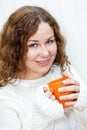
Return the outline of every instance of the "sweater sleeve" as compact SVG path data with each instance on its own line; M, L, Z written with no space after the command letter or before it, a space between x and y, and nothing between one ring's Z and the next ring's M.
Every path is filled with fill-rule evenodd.
M54 121L63 117L64 115L64 111L63 106L59 103L55 101L50 100L45 94L43 91L43 86L42 86L38 88L35 95L35 100L34 102L35 106L34 104L35 109L33 110L35 110L34 117L34 121L36 124L35 123L35 128L33 129L37 130L37 128L40 128L40 129L41 130L42 127L43 129L44 128L50 123Z
M71 71L74 75L74 78L78 80L80 84L80 92L79 97L74 107L74 114L76 119L79 123L82 129L82 130L86 130L87 128L87 86L82 80L77 72L72 68L71 67Z
M3 91L1 88L0 91L0 130L22 130L21 127L21 125L17 114L15 110L15 105L12 105L16 103L15 102L11 97L11 93L12 95L11 91L10 93L6 91Z

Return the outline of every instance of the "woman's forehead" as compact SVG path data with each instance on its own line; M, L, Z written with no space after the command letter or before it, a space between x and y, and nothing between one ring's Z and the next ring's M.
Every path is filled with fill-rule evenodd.
M49 27L51 26L47 23L43 22L41 22L38 27L37 31L28 39L31 40L36 40L40 39L44 37L48 37L46 38L53 36L54 35L54 31L52 27Z

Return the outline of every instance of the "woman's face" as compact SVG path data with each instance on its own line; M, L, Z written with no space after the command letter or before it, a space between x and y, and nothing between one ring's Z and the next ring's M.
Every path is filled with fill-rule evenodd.
M25 78L27 79L31 79L40 78L45 75L46 75L50 68L56 56L57 51L57 47L56 43L53 29L50 27L48 23L42 22L41 22L38 28L37 32L28 39L27 44L28 49L26 58L25 62L26 66L26 73Z

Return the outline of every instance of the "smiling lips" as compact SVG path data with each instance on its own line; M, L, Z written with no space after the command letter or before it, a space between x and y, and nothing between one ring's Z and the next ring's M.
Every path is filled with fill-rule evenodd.
M37 61L38 65L43 66L43 67L48 65L50 62L50 58L49 60L41 61Z

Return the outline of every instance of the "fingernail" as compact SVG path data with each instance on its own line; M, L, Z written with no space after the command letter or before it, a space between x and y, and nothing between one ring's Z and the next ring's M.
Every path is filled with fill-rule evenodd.
M63 88L60 88L59 87L58 92L62 92L63 90Z
M62 96L60 96L59 99L62 100L65 98Z
M62 83L65 84L67 83L66 80L63 80Z

